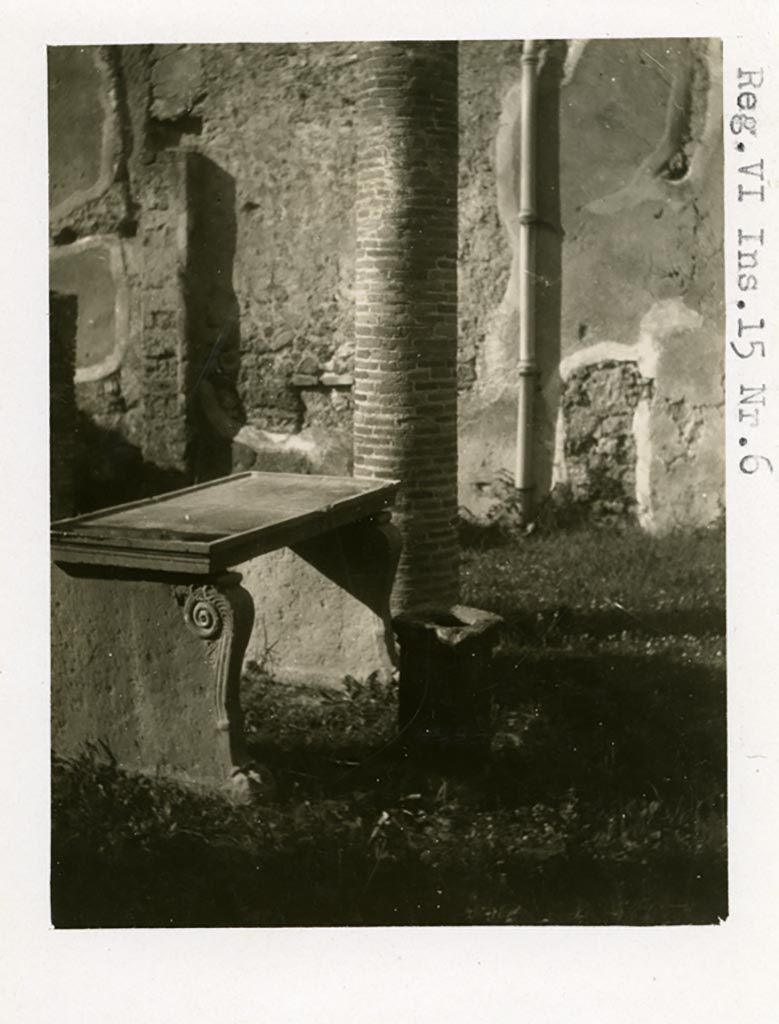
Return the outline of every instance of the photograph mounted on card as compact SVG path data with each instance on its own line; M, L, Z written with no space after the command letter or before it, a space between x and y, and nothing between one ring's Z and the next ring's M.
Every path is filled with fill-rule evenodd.
M761 271L762 225L744 220L739 244L737 336L726 335L723 139L740 149L739 202L767 187L762 158L751 154L757 100L741 99L723 122L723 45L719 38L636 38L123 44L49 47L52 915L55 929L451 925L718 925L728 917L725 623L725 361L761 358L763 316L746 309ZM743 476L766 469L757 441L762 380L742 380ZM755 73L741 91L760 96Z

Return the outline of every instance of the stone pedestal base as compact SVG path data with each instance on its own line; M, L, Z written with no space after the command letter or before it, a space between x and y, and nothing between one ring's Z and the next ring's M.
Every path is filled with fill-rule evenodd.
M236 572L194 582L161 575L153 579L134 573L88 567L64 567L52 566L52 746L54 753L70 757L82 751L87 743L102 742L125 768L168 775L193 784L243 786L239 771L246 765L239 695L241 667L253 620L252 600Z
M457 605L444 609L420 609L400 615L393 620L400 644L400 693L399 722L407 741L419 748L444 753L487 753L492 735L492 688L490 661L498 630L503 621L499 616L479 609Z

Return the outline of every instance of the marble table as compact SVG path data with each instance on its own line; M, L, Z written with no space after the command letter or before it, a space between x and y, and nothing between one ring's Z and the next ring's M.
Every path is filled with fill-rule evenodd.
M52 587L52 747L55 753L71 757L90 743L101 743L127 769L164 774L194 784L243 788L251 767L245 744L240 699L241 669L254 618L254 602L238 570L244 562L290 547L369 609L386 631L388 647L393 646L389 601L400 549L399 537L389 518L398 484L365 479L277 473L247 472L166 494L56 522L51 527ZM325 601L305 615L321 618L310 630L333 628Z

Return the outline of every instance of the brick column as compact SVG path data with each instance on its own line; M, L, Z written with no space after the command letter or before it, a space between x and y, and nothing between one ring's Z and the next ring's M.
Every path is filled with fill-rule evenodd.
M457 44L446 42L365 44L358 110L355 366L354 474L402 481L395 518L404 544L393 596L394 611L426 604L447 605L458 601L457 498L457 167Z

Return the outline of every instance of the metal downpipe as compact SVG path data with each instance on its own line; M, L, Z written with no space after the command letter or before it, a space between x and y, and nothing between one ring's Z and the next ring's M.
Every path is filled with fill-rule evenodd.
M522 72L518 233L517 242L518 319L519 323L517 381L518 393L515 483L522 522L527 525L532 519L535 502L535 485L533 459L533 437L534 395L538 373L535 330L535 229L537 221L536 190L537 66L539 62L538 41L525 39L521 61Z

